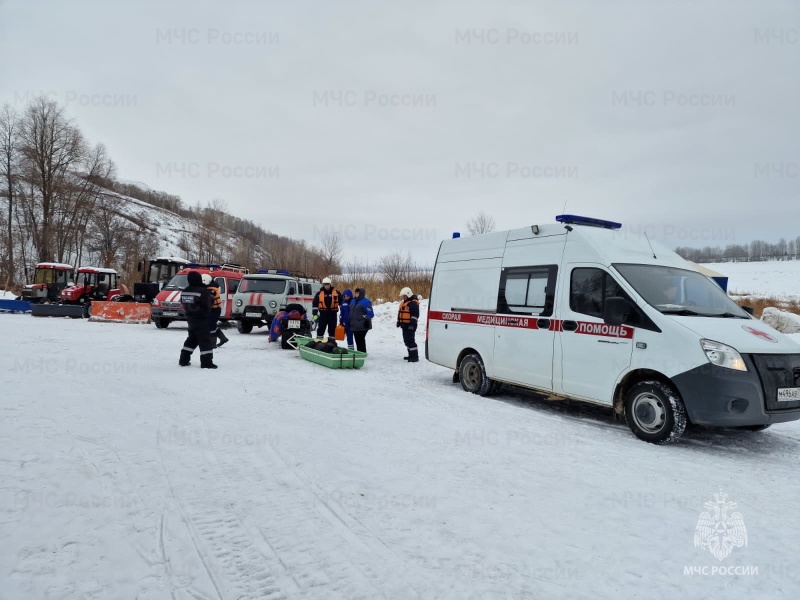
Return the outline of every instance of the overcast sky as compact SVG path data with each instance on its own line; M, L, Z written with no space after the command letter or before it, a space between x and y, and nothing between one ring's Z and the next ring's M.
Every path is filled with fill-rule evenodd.
M671 245L720 245L800 236L800 1L630 1L474 2L410 1L178 2L174 1L88 2L0 0L0 100L22 109L30 96L44 92L65 106L90 141L105 143L121 177L175 194L191 205L222 198L231 212L275 232L317 244L326 227L341 232L347 257L374 260L390 251L410 252L420 263L433 264L439 241L465 229L466 220L484 209L502 229L551 221L563 211L621 221Z

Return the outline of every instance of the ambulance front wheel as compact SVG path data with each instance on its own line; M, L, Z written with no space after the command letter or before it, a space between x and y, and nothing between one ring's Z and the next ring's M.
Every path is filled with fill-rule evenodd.
M486 372L484 364L481 358L478 354L468 354L462 361L459 366L459 379L462 387L465 391L484 396L490 395L494 387L493 382L486 376Z
M684 404L676 392L669 386L662 382L653 380L640 382L634 385L628 392L625 399L625 414L629 427L636 436L644 441L657 444L673 443L677 441L684 432L687 422L687 418Z

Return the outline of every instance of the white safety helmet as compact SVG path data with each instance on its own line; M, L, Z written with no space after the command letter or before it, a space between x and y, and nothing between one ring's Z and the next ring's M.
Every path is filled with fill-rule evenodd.
M332 283L330 278L329 277L325 277L322 281L323 286L324 285L326 284L330 284Z
M203 284L207 286L212 282L212 278L211 275L207 274L202 274L202 280Z
M413 295L412 290L408 287L404 287L400 292L400 297L405 296L410 297Z

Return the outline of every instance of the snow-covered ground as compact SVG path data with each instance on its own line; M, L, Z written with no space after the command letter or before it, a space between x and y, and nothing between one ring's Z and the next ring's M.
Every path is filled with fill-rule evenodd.
M800 299L800 260L788 261L743 262L735 263L703 263L703 265L729 278L728 290L731 295L738 296L771 296L789 299Z
M424 361L408 365L395 319L396 303L378 307L375 328L367 337L369 358L361 371L338 371L311 364L267 341L266 331L243 336L232 330L230 343L216 352L217 372L176 366L186 329L2 315L0 436L0 600L137 598L141 600L427 598L465 599L642 598L798 598L800 575L797 565L800 423L781 424L761 433L690 429L678 445L663 447L642 443L606 410L572 403L551 403L517 391L486 399L464 393L446 370ZM747 529L747 544L720 561L693 543L699 517L720 490L734 503Z
M0 290L0 299L4 299L13 300L17 297L16 296L13 292L8 291Z

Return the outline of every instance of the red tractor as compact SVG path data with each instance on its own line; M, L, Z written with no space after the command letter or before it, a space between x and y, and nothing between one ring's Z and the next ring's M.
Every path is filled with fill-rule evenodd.
M68 264L47 262L37 263L35 269L34 282L23 287L20 299L33 303L54 303L60 300L62 291L74 278L75 267Z
M96 267L81 267L77 270L74 284L65 288L61 292L61 303L68 305L82 305L84 316L88 317L91 313L91 300L112 301L123 293L119 288L119 277L116 270Z

